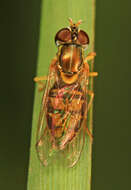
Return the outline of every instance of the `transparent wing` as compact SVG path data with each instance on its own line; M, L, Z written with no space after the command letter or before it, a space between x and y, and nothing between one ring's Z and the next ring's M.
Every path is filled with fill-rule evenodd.
M61 139L59 149L62 150L64 157L63 155L63 160L64 164L68 166L68 167L72 167L76 164L80 157L84 146L85 139L85 135L87 119L87 88L86 84L87 80L87 75L85 75L83 74L76 85L78 87L70 89L69 90L69 94L71 94L70 98L66 102L67 109L65 115L67 114L65 121L66 124L65 125L64 134Z
M85 140L85 136L87 121L87 88L86 84L87 78L83 76L83 77L80 81L81 88L82 92L82 94L79 98L76 103L77 107L79 107L79 102L82 101L81 110L81 112L79 112L79 115L75 114L75 118L73 118L73 122L75 126L76 124L75 133L76 133L74 137L70 143L68 143L67 148L67 152L66 156L67 160L66 162L69 167L73 167L76 164L80 157L83 149Z
M47 105L49 92L54 83L57 82L56 68L55 66L56 62L54 62L54 63L50 65L49 72L47 79L47 80L44 93L43 95L39 117L38 125L36 139L36 148L38 156L43 165L47 165L50 157L50 152L52 148L53 140L53 139L49 131L49 129L47 125L47 117L46 119L47 111Z
M69 143L68 144L65 150L64 151L64 164L68 166L69 167L73 167L78 161L80 157L84 146L85 138L85 126L84 124L81 126L82 128L76 136L76 137L73 138L75 139L71 139L73 140Z

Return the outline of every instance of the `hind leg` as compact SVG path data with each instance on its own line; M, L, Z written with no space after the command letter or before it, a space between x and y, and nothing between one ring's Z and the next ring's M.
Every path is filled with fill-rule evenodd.
M87 94L90 95L90 100L87 106L87 112L88 112L93 102L94 96L94 92L90 90L89 91L88 89ZM93 143L93 136L91 132L87 127L86 130L86 131L90 138L91 143Z

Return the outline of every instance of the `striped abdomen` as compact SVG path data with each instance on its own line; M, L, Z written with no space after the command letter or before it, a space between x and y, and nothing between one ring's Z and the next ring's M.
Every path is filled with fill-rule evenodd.
M60 88L56 88L58 87L56 84L50 89L47 106L47 124L52 136L56 139L61 139L61 144L66 144L73 139L73 138L79 130L81 126L83 119L85 106L86 100L85 102L85 97L80 85L77 83L78 84L66 85Z

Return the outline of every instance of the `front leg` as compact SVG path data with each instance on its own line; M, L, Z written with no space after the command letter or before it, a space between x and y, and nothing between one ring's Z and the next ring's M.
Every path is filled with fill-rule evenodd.
M91 61L89 60L95 59L93 58L97 55L96 54L95 52L92 52L87 55L87 56L84 60L84 62Z

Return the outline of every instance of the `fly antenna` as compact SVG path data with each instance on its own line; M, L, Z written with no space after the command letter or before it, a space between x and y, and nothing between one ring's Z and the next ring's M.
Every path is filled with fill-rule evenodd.
M70 17L68 18L70 25L71 26L75 25L77 27L84 21L80 20L75 24L73 22L71 18Z
M73 22L71 18L68 18L68 19L71 27L73 24Z
M82 22L82 20L79 20L76 24L77 28Z

